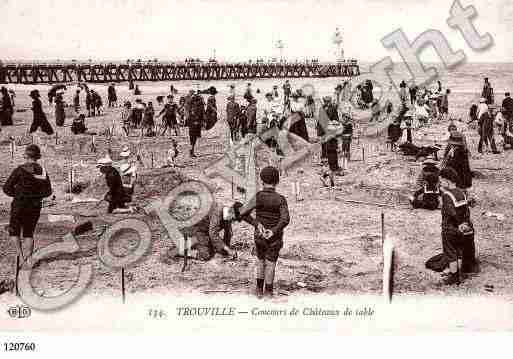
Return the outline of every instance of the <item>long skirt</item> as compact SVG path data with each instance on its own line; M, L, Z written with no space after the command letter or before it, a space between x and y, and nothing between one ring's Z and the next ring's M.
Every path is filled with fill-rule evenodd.
M35 116L29 130L29 134L37 131L39 127L40 127L42 131L46 133L48 135L52 135L54 132L52 127L46 118L47 117L43 114L44 115Z

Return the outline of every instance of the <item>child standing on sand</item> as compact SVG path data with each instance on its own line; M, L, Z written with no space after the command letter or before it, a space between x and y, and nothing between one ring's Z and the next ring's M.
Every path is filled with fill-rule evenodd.
M287 202L286 198L276 192L276 187L279 182L279 171L274 167L269 166L261 170L260 177L263 183L263 189L257 193L254 207L248 209L242 219L255 227L255 246L258 259L256 286L256 293L258 297L267 296L272 297L276 265L280 250L283 246L283 235L285 227L289 224L290 220ZM250 214L253 209L257 210L255 219Z
M38 146L33 144L28 146L25 150L24 158L26 162L15 169L4 184L3 189L6 195L13 198L10 217L9 228L9 235L14 243L16 243L18 254L23 261L31 257L34 251L34 231L39 220L42 207L42 200L52 194L52 188L50 180L45 169L38 162L41 157L41 152ZM23 234L23 240L28 247L24 252L21 237Z

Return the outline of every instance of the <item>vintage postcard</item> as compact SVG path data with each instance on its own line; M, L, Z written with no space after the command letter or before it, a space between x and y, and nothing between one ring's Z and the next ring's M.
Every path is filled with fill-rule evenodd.
M0 1L3 32L0 36L0 176L0 329L4 334L153 333L246 333L403 334L513 330L513 205L513 3L509 0L337 0L182 1L178 0L65 0ZM38 341L4 341L1 352L38 352Z

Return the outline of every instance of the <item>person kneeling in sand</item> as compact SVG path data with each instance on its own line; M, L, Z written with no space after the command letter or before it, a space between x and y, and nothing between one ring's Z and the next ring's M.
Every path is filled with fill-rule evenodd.
M216 253L233 259L237 258L237 252L229 247L233 233L232 230L232 223L236 218L238 210L243 205L237 201L233 206L221 206L214 202L208 214L200 221L191 227L183 229L182 232L190 238L191 244L187 256L191 258L203 261L208 261L214 257ZM178 197L171 211L171 215L179 220L185 220L190 218L189 214L194 213L198 210L201 204L199 197L196 194L192 193L186 193ZM178 248L173 248L169 253L169 257L184 256L183 245Z
M106 182L109 189L104 196L103 199L109 203L108 213L131 213L135 210L131 207L127 207L126 205L131 199L125 191L120 173L112 166L112 161L108 156L99 160L98 161L97 166L101 173L105 175Z
M71 128L72 133L76 135L80 134L84 134L87 132L87 128L85 124L85 115L81 113L78 117L73 120Z
M413 207L415 209L419 208L431 210L436 210L439 206L440 189L439 170L437 166L437 162L431 159L428 159L423 162L423 168L417 180L417 191L409 199L410 203Z

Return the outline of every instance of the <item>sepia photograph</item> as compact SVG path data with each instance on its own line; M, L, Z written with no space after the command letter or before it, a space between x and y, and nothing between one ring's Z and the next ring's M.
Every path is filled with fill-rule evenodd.
M254 332L399 333L454 331L513 331L513 51L513 3L509 0L276 0L237 1L233 0L69 0L2 0L0 6L3 29L0 38L0 329L11 335L30 331L72 334L84 331L133 332L193 332L198 331ZM1 342L0 351L38 352L38 342Z

